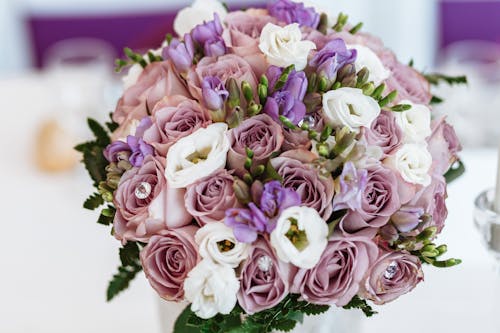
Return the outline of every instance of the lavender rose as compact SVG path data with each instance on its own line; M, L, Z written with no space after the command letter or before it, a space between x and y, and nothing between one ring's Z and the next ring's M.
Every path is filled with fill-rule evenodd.
M427 105L430 102L432 95L430 91L430 85L426 79L416 70L406 65L399 63L396 59L388 58L395 61L384 64L391 70L392 74L385 82L387 86L388 91L397 90L398 94L396 101L397 102L408 100L416 104L423 104ZM385 60L381 58L383 62Z
M200 128L208 126L211 123L210 118L198 102L179 95L167 97L160 101L153 110L152 121L153 123L151 127L144 132L144 140L152 145L156 149L158 154L165 157L168 149L181 138L187 136Z
M250 65L245 59L233 54L228 54L217 58L213 57L206 57L201 60L200 61L195 68L191 69L188 73L187 81L189 90L196 99L200 101L202 100L202 90L201 88L204 77L211 76L217 77L225 84L228 78L235 78L240 86L242 81L247 81L255 90L257 86L257 79Z
M432 156L433 160L432 173L439 175L443 175L458 158L457 154L462 148L454 130L445 120L445 118L441 118L432 122L432 135L427 139L428 145L428 149Z
M396 298L413 290L416 285L423 280L423 274L420 260L416 257L405 252L382 252L380 256L372 266L368 275L362 286L362 295L366 298L371 300L376 304L381 305L396 299Z
M152 110L158 101L166 96L179 95L191 97L184 82L178 75L170 61L164 61L162 62L155 62L148 65L141 74L136 84L127 89L122 97L119 101L113 116L113 120L121 126L114 133L114 138L121 138L131 134L127 132L130 127L132 122L137 121L148 115L148 109Z
M283 263L276 258L275 254L267 241L261 238L253 244L252 250L241 272L241 286L237 296L240 306L244 309L246 313L251 314L274 307L286 297L289 291L290 269L290 265Z
M386 224L389 220L391 215L397 211L401 206L398 191L398 180L395 175L394 171L382 166L375 166L368 169L368 173L364 192L362 195L361 208L357 210L350 210L346 216L341 221L339 225L342 231L348 234L361 234L371 237L375 235L378 229Z
M123 242L130 241L136 241L147 242L151 236L156 235L169 228L177 228L189 224L192 218L184 208L184 192L180 189L172 189L168 187L164 175L164 166L160 160L148 155L140 168L133 168L123 174L114 196L114 203L117 209L114 221L115 237Z
M247 156L245 148L249 148L253 151L254 155L253 159L255 163L263 163L270 157L272 153L279 151L284 139L281 126L275 122L267 114L261 114L246 120L237 127L229 131L228 135L231 147L228 153L228 162L230 167L235 170L237 174L242 175L245 171L244 164Z
M302 298L308 302L319 304L334 304L338 306L345 306L358 292L363 278L372 264L378 258L378 250L377 246L370 238L364 237L346 237L334 236L330 240L317 265L310 269L300 269L295 276L292 288L292 292L301 294Z
M233 188L233 177L230 173L223 169L208 177L202 179L188 186L185 196L185 203L187 211L195 218L198 223L202 226L208 223L217 222L223 222L225 218L225 210L232 208L237 208L241 207L235 195Z
M334 190L333 181L331 177L324 177L320 175L315 167L311 163L316 159L316 155L308 151L302 150L286 151L278 157L271 160L272 165L283 179L283 183L284 187L292 189L300 195L302 205L316 209L324 220L328 220L333 210L332 205Z
M198 249L194 239L194 235L199 228L192 226L188 226L172 231L164 231L161 235L153 236L146 247L140 253L141 262L146 276L154 290L163 298L169 301L182 301L184 298L184 292L183 285L188 273L196 265L199 260Z
M258 48L259 40L263 27L268 23L276 23L275 19L268 15L267 10L259 9L251 9L244 11L229 12L225 19L227 27L225 38L229 47L230 52L244 58L251 66L258 78L265 72L267 65L265 58Z
M397 124L393 112L386 111L382 111L372 124L370 128L364 128L364 136L368 145L377 146L381 148L385 155L389 155L402 145L403 132Z

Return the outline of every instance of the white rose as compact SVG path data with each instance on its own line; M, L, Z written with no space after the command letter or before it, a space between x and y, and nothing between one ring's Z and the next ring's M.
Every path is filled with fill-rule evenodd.
M235 273L234 269L228 266L221 265L205 259L200 262L189 272L187 277L184 282L184 288L185 298L192 303L190 308L199 317L205 319L211 318L218 313L225 314L229 314L237 303L237 295L240 285Z
M183 36L187 33L190 33L193 28L198 25L204 23L204 21L210 21L214 19L214 14L217 13L222 22L227 14L226 8L218 0L196 0L192 5L179 11L174 21L173 27L178 36Z
M381 110L379 105L376 100L369 96L364 95L361 89L344 87L335 90L329 91L323 95L323 112L325 120L327 123L333 126L346 126L352 131L358 131L360 127L370 127L372 122L377 118Z
M312 208L295 206L285 209L279 216L275 230L271 234L270 241L276 252L278 257L284 262L290 262L294 265L301 268L308 269L314 267L318 262L327 244L328 226L316 210Z
M316 45L310 41L303 41L301 31L297 23L292 24L282 27L269 23L263 28L260 38L259 48L265 55L270 64L280 67L286 67L294 64L297 71L303 70L306 67L309 53L312 49L316 49Z
M175 188L182 188L204 177L208 176L217 170L224 167L226 163L227 153L230 147L230 144L226 134L228 127L225 123L210 124L207 128L199 129L190 135L179 140L168 150L166 161L165 175L170 187Z
M385 68L382 62L378 56L369 48L365 46L356 44L357 45L347 45L348 50L353 48L357 50L357 55L355 63L356 72L365 67L369 70L369 81L374 81L375 85L379 85L383 81L390 77L391 73L388 69Z
M394 113L397 125L402 129L404 137L404 142L409 143L419 143L424 142L427 137L431 135L431 111L425 105L415 104L407 100L403 100L400 104L407 104L413 107L407 111Z
M199 247L199 253L202 258L206 259L210 259L216 263L229 266L235 268L239 266L240 262L246 259L248 255L249 245L245 243L238 242L235 238L232 229L222 223L216 222L214 223L208 223L196 232L195 236L195 240Z
M413 184L419 184L427 187L430 184L431 180L429 173L432 163L432 157L425 144L412 144L404 144L395 154L387 158L384 163L388 165L399 172L404 180Z

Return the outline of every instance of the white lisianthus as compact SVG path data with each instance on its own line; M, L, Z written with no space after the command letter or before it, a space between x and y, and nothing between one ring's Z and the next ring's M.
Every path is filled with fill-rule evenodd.
M218 313L225 314L229 314L237 303L237 295L240 285L233 268L215 263L210 260L205 259L200 262L189 272L187 277L184 282L184 288L185 298L191 303L191 309L199 318L206 319L213 317Z
M410 183L426 186L430 185L431 179L429 173L432 163L432 157L427 148L426 143L418 144L411 143L403 145L395 154L388 157L384 163L388 165L399 172L404 180Z
M412 106L412 108L403 112L394 112L397 125L402 129L404 142L409 143L419 143L424 142L427 137L431 135L431 111L425 105L419 104L413 104L411 101L405 100L400 102L400 104L407 104Z
M269 23L263 28L260 38L259 48L265 55L270 64L280 67L287 67L293 64L297 71L303 70L307 65L308 55L311 50L316 49L316 45L311 41L302 40L302 34L298 24L296 23L282 27Z
M379 57L369 48L362 45L356 44L354 45L347 45L347 49L356 49L357 53L355 64L356 71L358 71L365 67L369 70L369 81L373 81L375 85L379 85L383 81L390 77L391 73L390 70L386 69L383 64Z
M327 245L328 227L326 223L315 209L303 206L295 206L286 209L281 213L277 221L276 227L272 233L270 238L271 244L276 251L278 257L284 262L290 262L297 267L307 269L314 267L318 262L323 252Z
M199 253L202 258L211 260L216 263L229 266L234 268L238 267L241 262L248 257L249 244L238 242L233 233L232 229L222 223L216 222L214 223L208 223L196 232L195 236L195 240L199 247Z
M193 28L198 25L203 23L205 21L209 21L213 20L215 12L219 17L223 21L228 12L221 2L214 0L197 0L190 6L182 9L178 13L174 20L173 27L178 36L183 36L187 33L190 33Z
M361 89L345 87L329 91L323 95L323 114L326 122L333 126L346 126L352 131L358 131L360 127L370 127L372 122L377 118L381 111L379 104L372 97L364 95Z
M217 170L224 167L226 163L227 153L230 148L229 140L226 135L228 128L227 124L223 123L210 124L207 128L201 128L190 135L179 140L168 150L166 161L165 176L170 187L175 188L182 188L193 183L202 178L208 176Z

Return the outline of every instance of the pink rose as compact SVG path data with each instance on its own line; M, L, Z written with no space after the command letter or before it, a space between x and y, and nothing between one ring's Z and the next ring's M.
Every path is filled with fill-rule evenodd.
M282 301L289 293L289 281L291 277L290 265L284 263L278 260L274 252L268 242L262 238L253 244L251 252L242 269L240 278L241 282L241 286L237 296L240 306L244 309L246 313L251 314L274 307Z
M368 145L373 145L381 148L385 155L389 155L401 145L402 141L403 133L400 127L397 124L393 112L386 111L382 111L372 124L370 128L364 128L364 136Z
M378 256L378 247L370 238L362 237L342 237L337 235L331 238L317 265L313 268L308 270L300 269L295 276L293 283L292 292L296 292L301 294L303 299L310 303L343 306L347 304L358 292L362 281L369 268Z
M381 252L380 256L372 266L368 275L362 286L362 296L371 300L377 305L381 305L394 300L400 296L413 290L416 285L423 280L423 274L420 260L416 257L406 252Z
M223 169L208 177L202 179L188 186L185 196L185 203L187 211L196 219L200 226L214 222L223 222L226 210L230 208L238 208L240 205L235 195L233 188L233 176L227 170Z
M244 164L247 156L245 148L251 149L254 154L253 160L255 164L264 164L270 156L275 152L279 151L282 145L284 139L282 129L282 127L266 114L259 114L259 115L249 118L244 121L237 127L229 131L228 135L231 147L228 153L228 161L230 168L236 170L236 174L243 175L245 172Z
M386 224L389 220L391 215L400 209L401 205L398 193L398 180L394 171L383 166L373 166L368 169L368 173L366 186L362 194L361 208L355 211L351 209L344 218L340 221L339 226L342 231L348 234L361 234L369 237L373 237L377 233L378 229Z
M201 127L205 127L211 123L210 117L197 101L179 95L165 97L157 103L152 112L152 126L144 132L144 140L155 148L158 154L165 157L169 147L181 138L189 135Z
M457 154L462 148L454 130L453 127L448 124L443 117L432 122L432 135L427 139L428 145L428 149L433 158L432 173L439 175L443 175L457 159Z
M154 62L147 66L141 74L136 84L127 89L119 101L113 116L113 120L119 124L120 126L114 134L117 138L126 136L131 123L135 120L140 120L148 115L148 110L152 110L158 101L167 96L176 95L191 97L184 82L179 76L169 61L163 62Z
M117 210L114 222L115 237L124 243L129 240L147 242L151 236L158 234L167 229L177 228L191 223L192 218L184 208L184 190L170 188L167 184L164 175L164 166L160 160L148 155L140 168L132 168L123 175L114 196L114 203Z
M224 84L228 78L234 78L240 87L242 81L247 81L255 90L257 86L257 79L249 63L243 58L233 54L228 54L220 57L205 57L192 69L188 73L187 81L189 90L194 97L198 100L202 100L202 95L201 84L204 78L208 76L214 76L219 78Z
M429 104L432 97L430 90L430 84L420 73L413 68L412 68L395 60L392 62L385 64L387 68L391 70L392 74L385 82L387 86L387 92L394 90L398 91L396 102L407 100L417 104Z
M229 13L225 19L227 27L225 34L226 39L230 52L244 58L252 67L257 77L265 73L267 67L267 63L265 58L258 46L262 28L268 23L276 23L275 19L267 14L267 10L261 9L250 9L245 11L237 11Z
M141 261L144 272L151 285L159 295L161 297L169 301L182 301L184 298L184 282L190 270L195 267L199 260L198 249L194 239L194 235L198 229L194 226L188 226L171 231L165 231L160 235L153 236L145 248L143 248L140 254Z
M333 184L333 180L331 176L327 177L321 176L316 168L311 164L317 157L315 154L309 151L299 149L285 152L278 157L271 160L272 165L283 179L283 186L294 190L300 195L302 204L317 210L324 220L328 220L333 210L332 202L334 193Z

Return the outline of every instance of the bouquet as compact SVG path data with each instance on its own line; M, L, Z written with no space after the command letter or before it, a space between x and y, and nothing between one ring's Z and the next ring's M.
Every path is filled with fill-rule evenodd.
M112 226L111 233L123 245L120 251L121 264L107 291L108 301L126 288L137 273L143 270L153 289L166 301L191 303L176 321L175 332L269 332L273 330L291 330L304 316L322 313L331 306L360 309L368 316L374 313L370 303L378 305L390 302L411 291L423 278L422 264L446 268L460 263L459 259L439 259L448 249L434 240L443 229L446 217L446 185L465 170L456 154L461 148L452 127L441 117L432 112L431 105L442 100L430 93L430 85L441 82L464 83L466 78L423 73L398 61L379 39L360 31L362 24L349 25L345 14L332 17L315 8L287 0L274 1L266 8L230 12L217 1L198 1L178 13L174 25L177 36L168 35L162 46L143 55L125 48L126 59L117 60L118 70L129 66L124 92L106 126L88 120L96 139L77 146L97 190L83 204L88 210L103 206L97 223Z

